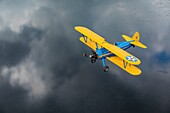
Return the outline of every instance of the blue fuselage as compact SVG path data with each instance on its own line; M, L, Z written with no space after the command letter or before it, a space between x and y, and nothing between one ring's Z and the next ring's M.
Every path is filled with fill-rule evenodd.
M101 49L96 49L96 54L97 52L98 56L103 56L99 59L105 58L104 59L107 57L115 56L116 55L112 53L111 54L109 50L108 52L108 50L104 48L99 48ZM120 48L124 50L126 50L134 45L130 44L130 42L116 42L115 45Z

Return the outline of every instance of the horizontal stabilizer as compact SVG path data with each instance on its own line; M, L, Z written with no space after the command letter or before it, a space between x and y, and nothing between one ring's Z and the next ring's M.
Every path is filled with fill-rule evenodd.
M146 46L140 42L129 42L132 44L139 47L143 48L147 48L147 46Z
M140 37L139 32L136 32L133 36L132 38L126 35L122 35L122 36L125 40L130 42L132 44L139 47L143 48L147 48L147 46L146 46L140 42L139 43Z

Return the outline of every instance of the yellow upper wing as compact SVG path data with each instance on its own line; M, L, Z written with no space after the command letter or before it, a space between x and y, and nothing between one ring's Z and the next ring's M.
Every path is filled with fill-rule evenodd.
M87 28L80 26L76 26L75 29L76 30L89 38L96 42L101 41L101 42L105 40L105 39L92 31Z
M112 44L109 44L109 43L105 41L105 39L92 31L87 28L80 26L76 26L75 29L76 30L89 38L95 42L99 45L105 48L122 59L131 64L135 65L139 65L141 63L139 59L127 52Z

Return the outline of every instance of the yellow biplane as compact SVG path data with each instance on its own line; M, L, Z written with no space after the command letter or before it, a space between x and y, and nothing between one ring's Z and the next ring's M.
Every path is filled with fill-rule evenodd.
M126 50L131 47L133 47L137 46L143 48L147 48L145 45L139 42L140 36L138 32L135 33L132 38L128 36L124 35L121 36L127 41L123 42L116 42L115 44L111 44L109 43L102 37L85 27L80 26L76 26L75 29L76 30L82 34L82 35L79 40L88 46L93 50L89 55L85 54L82 55L90 58L92 63L96 62L97 58L98 59L102 61L104 71L107 72L109 69L105 62L105 59L107 59L115 64L124 70L133 75L139 75L141 74L141 70L135 66L133 65L139 65L141 62L138 58L125 51Z

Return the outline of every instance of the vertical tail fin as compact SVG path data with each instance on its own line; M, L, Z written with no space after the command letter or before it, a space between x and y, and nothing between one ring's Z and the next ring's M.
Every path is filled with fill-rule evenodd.
M133 36L132 38L126 35L122 35L122 36L125 40L130 42L132 44L139 47L143 48L147 48L147 46L146 46L140 42L139 43L140 37L140 36L139 32L136 32Z
M133 35L132 40L133 40L137 42L140 40L140 36L139 32L137 32Z

